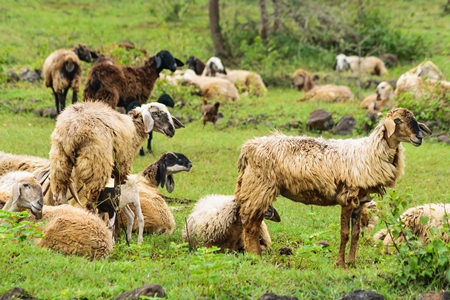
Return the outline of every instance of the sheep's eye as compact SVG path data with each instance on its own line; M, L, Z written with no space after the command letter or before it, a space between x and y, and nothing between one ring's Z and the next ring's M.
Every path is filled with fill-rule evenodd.
M397 119L394 119L395 124L397 124L401 123L401 119L399 118L395 118Z
M159 115L158 112L152 112L152 116L158 116Z
M26 183L22 185L25 187L29 187L29 185L30 184Z

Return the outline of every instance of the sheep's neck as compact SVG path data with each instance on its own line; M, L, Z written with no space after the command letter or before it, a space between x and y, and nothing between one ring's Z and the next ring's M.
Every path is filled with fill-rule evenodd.
M145 170L141 172L141 176L145 179L147 185L157 188L158 184L159 184L156 178L157 178L158 172L159 172L158 168L158 164L154 163L155 164L151 164L144 169Z
M384 135L384 139L391 150L392 149L397 149L400 143L399 141L392 139L387 136L387 132L385 132ZM394 156L391 158L394 159Z

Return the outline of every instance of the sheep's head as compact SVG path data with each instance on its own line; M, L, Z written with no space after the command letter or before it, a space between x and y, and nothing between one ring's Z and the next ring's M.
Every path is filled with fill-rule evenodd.
M391 147L395 147L401 142L407 142L417 147L421 145L423 137L432 134L430 130L425 124L417 122L412 112L406 109L402 108L397 108L390 111L385 118L383 123L385 128L386 138L387 142Z
M215 123L217 121L218 117L218 111L221 103L217 102L213 105L208 103L204 98L202 101L202 118L204 126L207 121Z
M32 213L36 219L42 219L43 197L42 188L38 181L31 174L30 176L22 178L15 183L12 188L11 199L11 211L19 211L23 209L30 209Z
M392 99L394 95L392 87L388 82L384 81L385 82L382 82L377 86L376 91L377 96L376 100L380 101L383 100L390 100Z
M71 55L66 55L64 59L64 70L68 73L73 73L77 71L78 65L79 62L77 58L73 56L73 54Z
M216 73L221 73L226 75L227 74L225 69L219 57L212 57L207 61L206 65L207 71L205 75L214 77Z
M346 59L346 55L342 54L340 54L336 56L336 61L334 66L334 70L339 71L347 70L350 67L349 64Z
M189 159L184 155L180 153L169 152L162 155L158 161L159 162L157 174L156 179L158 184L160 184L162 188L166 184L166 190L170 193L174 190L175 182L173 178L173 174L185 171L189 172L193 165Z
M150 130L161 133L168 137L173 137L175 133L175 129L184 128L184 125L176 118L172 116L165 105L157 102L150 102L152 103L143 104L139 109L142 111L149 111L152 121L152 126Z
M194 71L197 75L201 75L203 71L205 68L205 63L203 62L199 59L193 56L191 56L186 60L185 64L189 67L188 68Z
M86 45L82 44L79 44L71 50L78 56L80 60L87 62L91 62L94 57L94 59L98 58L98 55L94 52L89 49Z
M292 85L298 89L300 92L303 88L306 92L307 91L311 90L314 86L314 84L310 75L308 72L302 69L298 69L293 75L292 80Z
M172 72L176 71L177 67L185 66L183 65L185 64L178 59L173 56L170 52L166 50L162 50L156 54L154 58L155 60L157 73L159 74L163 69L167 69L171 71Z

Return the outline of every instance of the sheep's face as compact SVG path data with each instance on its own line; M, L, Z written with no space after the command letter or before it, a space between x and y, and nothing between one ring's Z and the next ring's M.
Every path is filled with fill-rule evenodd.
M185 66L183 65L185 64L178 59L173 56L170 52L166 50L162 50L155 55L155 60L157 72L159 74L163 69L167 69L171 71L171 72L175 72L177 69L177 67Z
M87 62L91 62L92 60L92 58L98 58L97 54L89 49L86 45L80 44L79 44L72 50L76 53L80 60Z
M180 153L175 153L171 152L166 154L165 153L164 162L164 163L166 167L166 171L168 175L174 174L177 173L184 171L189 172L193 165L192 164L190 160L184 155Z
M389 112L384 120L384 124L386 131L387 136L391 141L394 140L397 142L407 142L417 147L421 145L423 137L432 134L429 128L424 124L417 122L413 114L409 110L402 108L398 108Z
M216 73L221 73L226 75L227 74L225 69L219 57L211 57L206 64L207 65L209 69L208 71L210 71L205 75L209 76L213 76L214 77Z
M292 86L295 87L300 91L303 89L305 82L305 74L304 72L300 72L296 71L298 72L294 73L292 80Z
M154 102L142 105L141 108L150 112L151 117L154 121L152 131L158 132L163 134L168 137L173 137L175 133L175 129L185 127L179 120L172 116L165 105L157 102Z
M41 219L42 217L43 198L42 187L35 178L27 178L17 182L13 187L12 196L14 205L18 208L23 209L30 209L32 213L36 219Z
M383 100L389 100L393 98L393 91L391 85L387 82L382 82L377 86L376 91L377 96L376 100L380 101Z

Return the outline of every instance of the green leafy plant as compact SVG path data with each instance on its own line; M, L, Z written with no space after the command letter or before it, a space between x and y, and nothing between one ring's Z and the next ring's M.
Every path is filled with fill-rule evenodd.
M42 232L38 229L43 223L41 222L35 223L28 221L21 221L21 219L25 218L30 216L28 212L11 212L0 210L0 219L4 221L0 226L0 240L4 240L17 241L24 242L22 241L32 242L32 238L42 238Z

